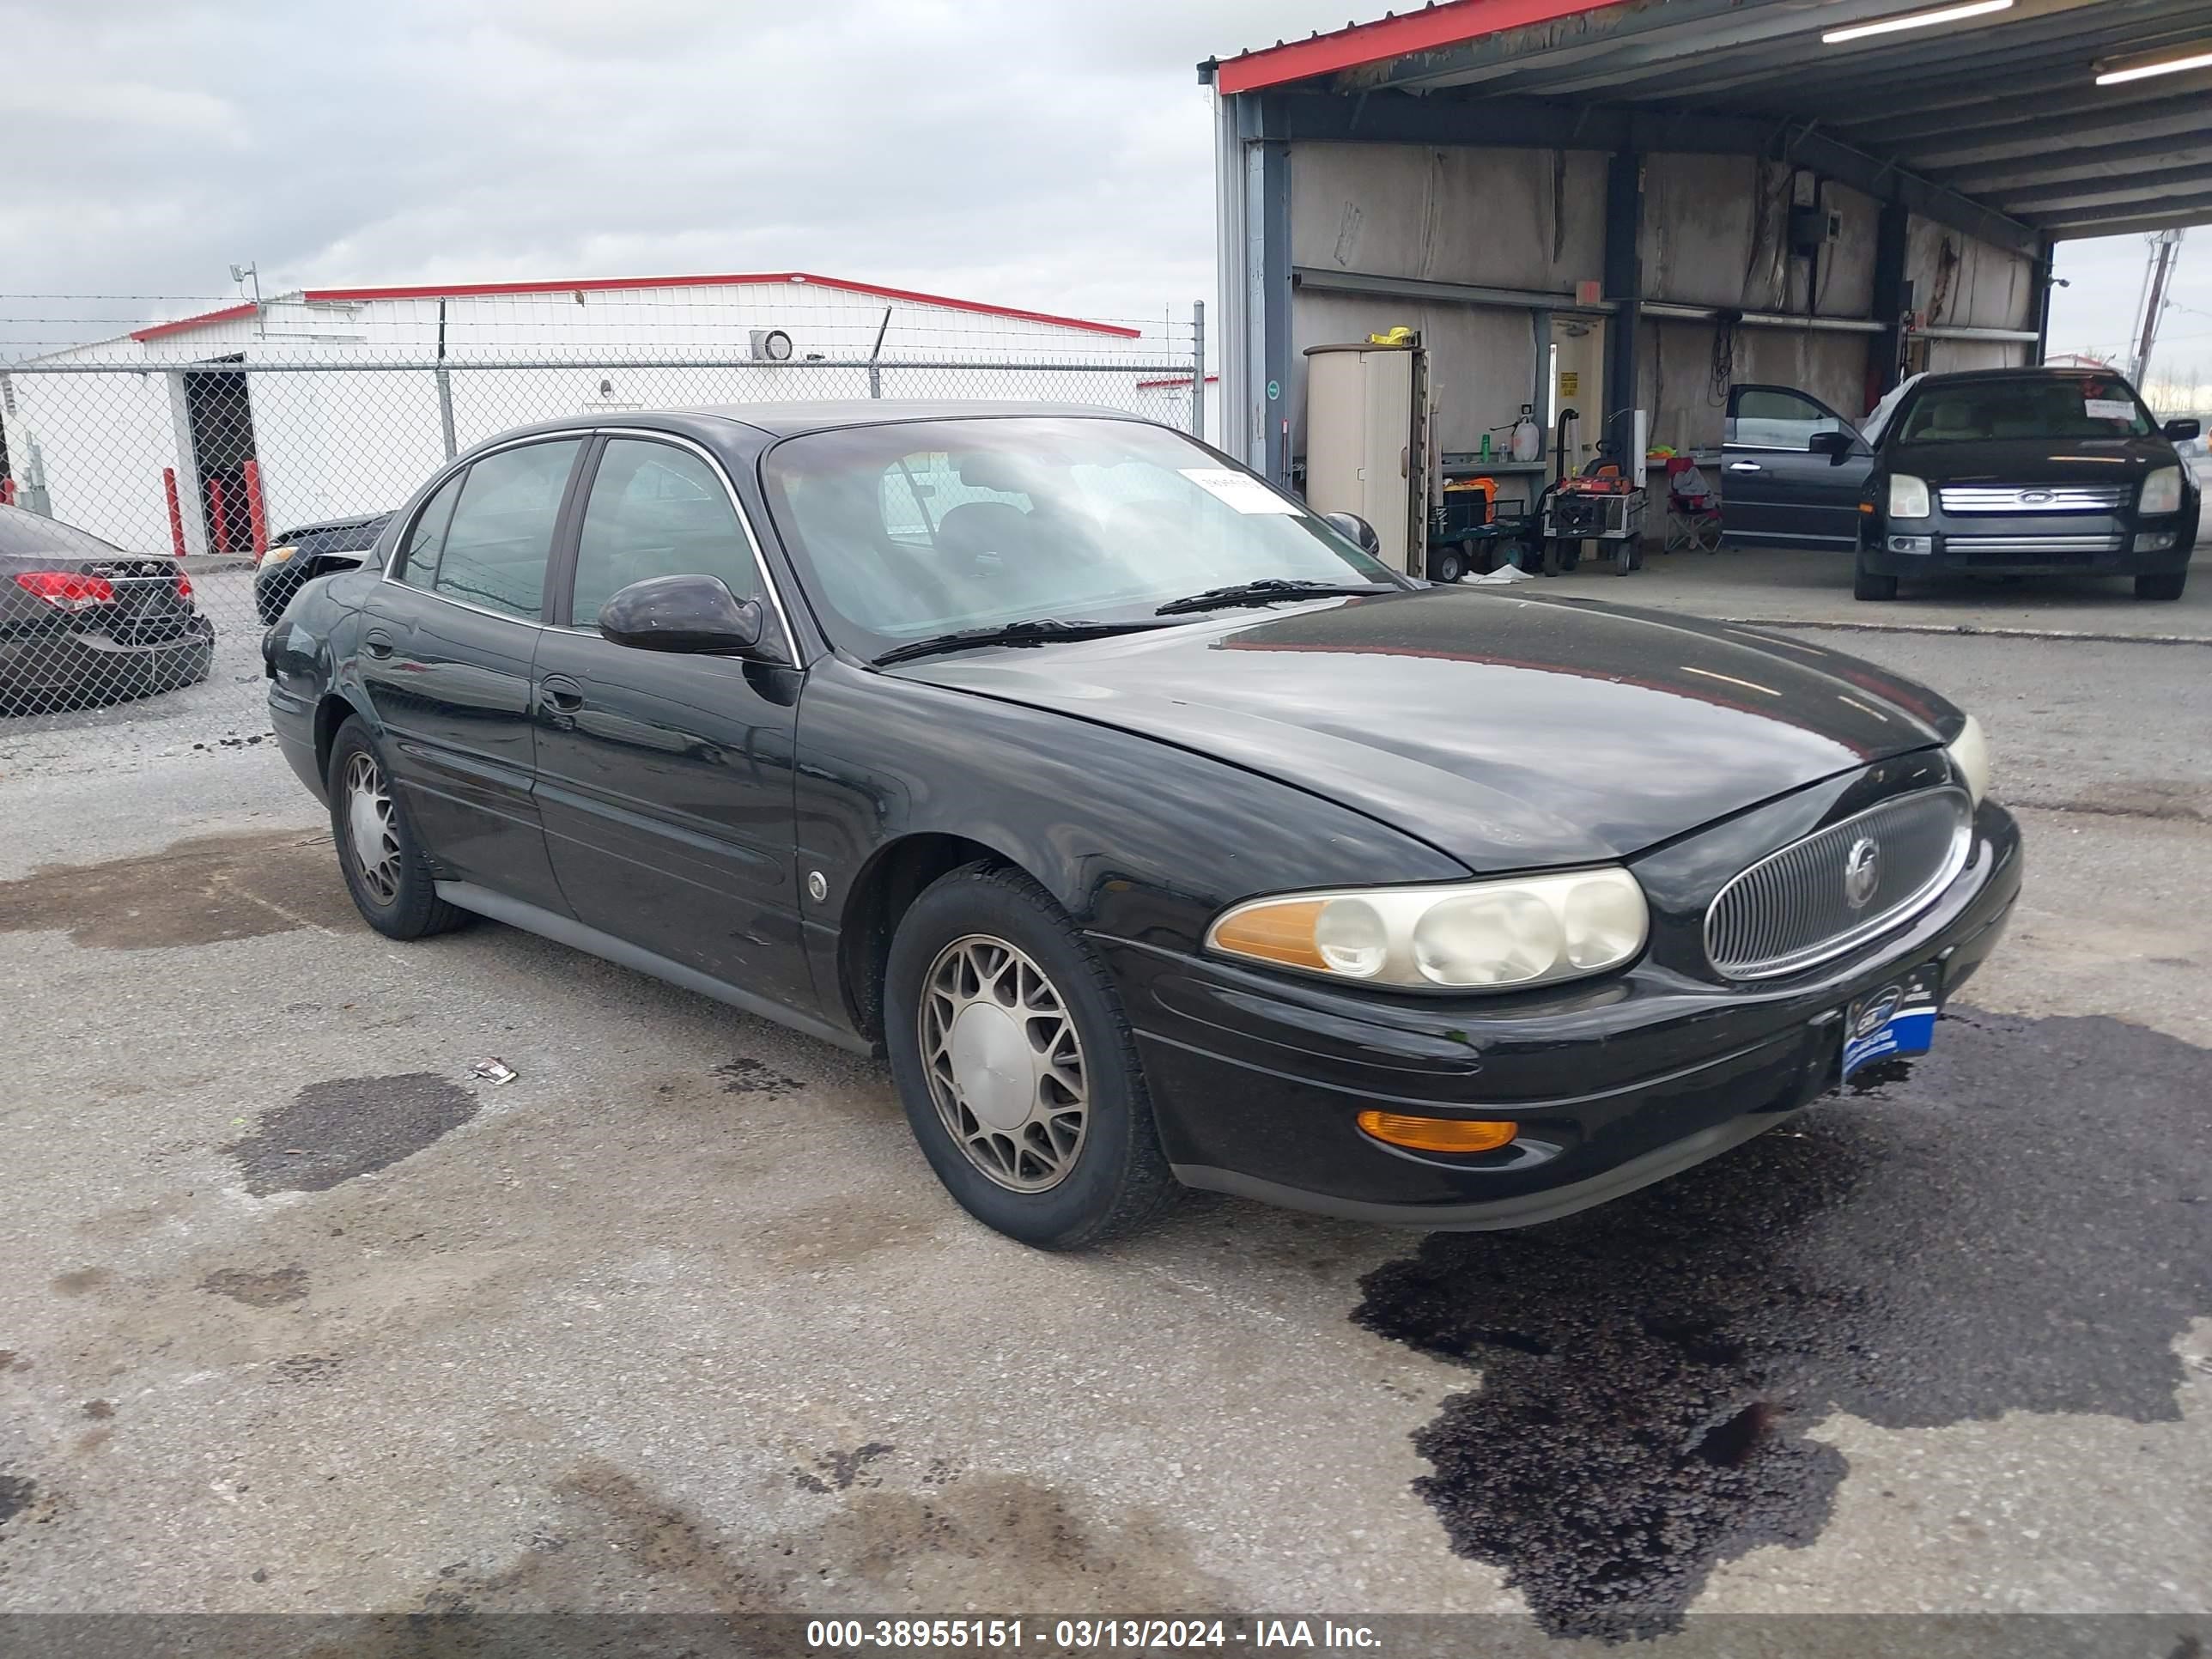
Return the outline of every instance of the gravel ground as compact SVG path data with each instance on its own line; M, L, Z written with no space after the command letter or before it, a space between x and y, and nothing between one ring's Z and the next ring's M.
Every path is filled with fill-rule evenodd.
M969 1224L928 1176L878 1066L495 925L396 946L357 922L332 865L325 821L258 733L249 630L229 629L213 684L150 702L0 731L0 1077L7 1156L0 1252L0 1610L211 1612L564 1608L872 1613L1316 1608L1510 1615L1539 1647L1580 1634L1651 1635L1686 1613L2156 1613L2142 1651L2166 1659L2212 1602L2212 832L2206 826L2212 707L2201 647L1853 633L1802 634L1917 673L1981 712L2029 836L2030 883L2011 938L1911 1079L1832 1101L1717 1163L1571 1223L1514 1235L1418 1237L1194 1195L1153 1233L1092 1256L1036 1255ZM520 1075L495 1086L470 1070L495 1054Z

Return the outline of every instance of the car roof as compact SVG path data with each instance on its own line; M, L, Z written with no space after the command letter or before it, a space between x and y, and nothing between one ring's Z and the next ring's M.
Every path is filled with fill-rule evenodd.
M1921 377L1921 386L1969 382L2068 380L2095 380L2105 382L2125 382L2125 376L2116 370L2069 366L2062 367L2033 367L1960 370L1931 373Z
M1072 417L1146 422L1144 416L1097 405L1018 400L959 399L845 399L675 406L562 417L502 432L485 442L504 442L520 435L626 427L691 427L708 420L748 428L768 437L780 438L822 430L912 422L1019 417Z
M359 514L340 519L300 525L283 532L276 539L280 543L314 534L368 527L389 520L398 509L386 509L376 513Z

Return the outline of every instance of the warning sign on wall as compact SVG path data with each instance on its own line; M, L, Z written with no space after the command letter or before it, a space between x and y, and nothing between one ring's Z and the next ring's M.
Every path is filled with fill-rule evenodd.
M1563 398L1572 398L1579 396L1579 371L1563 370L1559 373L1559 395Z

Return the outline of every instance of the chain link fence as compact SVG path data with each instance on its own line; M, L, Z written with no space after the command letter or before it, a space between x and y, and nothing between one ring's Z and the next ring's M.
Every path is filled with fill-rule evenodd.
M183 713L258 732L264 721L258 641L301 583L364 555L389 514L450 457L497 433L548 418L687 406L855 398L1018 400L1108 407L1202 433L1206 416L1200 323L1106 324L787 281L718 294L569 291L458 298L373 289L222 307L80 343L101 326L97 301L72 301L36 317L0 298L0 731L35 729L94 707L151 720Z

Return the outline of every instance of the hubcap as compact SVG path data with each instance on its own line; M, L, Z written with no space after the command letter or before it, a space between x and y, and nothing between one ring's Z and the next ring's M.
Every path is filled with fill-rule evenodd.
M1042 1192L1058 1185L1073 1170L1087 1126L1087 1079L1080 1042L1072 1017L1055 987L1030 958L1005 940L973 934L946 945L927 975L918 1019L918 1035L933 1101L941 1121L970 1162L994 1182L1015 1191Z
M364 884L380 903L389 903L396 897L400 873L399 849L393 817L393 805L374 758L358 751L349 758L345 774L346 810L352 854Z

